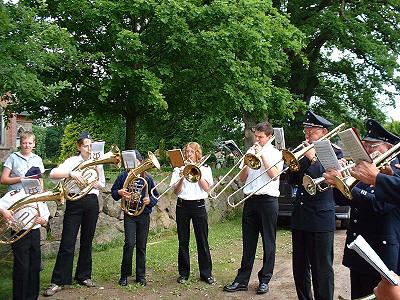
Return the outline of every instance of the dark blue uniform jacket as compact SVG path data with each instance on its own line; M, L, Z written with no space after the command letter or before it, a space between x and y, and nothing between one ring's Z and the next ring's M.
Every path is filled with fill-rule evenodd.
M335 205L332 188L330 188L323 192L317 192L316 195L312 195L308 194L302 184L302 182L304 175L308 175L313 179L321 177L325 170L319 161L316 161L313 165L307 157L303 157L300 161L300 170L297 172L293 172L289 171L288 178L289 183L298 185L292 216L292 229L302 230L310 232L329 232L335 230ZM342 151L336 148L334 148L337 157L342 158L343 156Z
M150 192L151 190L155 185L153 179L151 175L147 173L145 173L145 178L147 182L148 186L147 187L150 200L149 204L145 206L143 213L148 214L150 214L152 210L152 207L156 205L157 203L157 199L152 196ZM118 201L122 197L118 194L118 190L122 188L126 178L127 178L128 173L126 171L122 171L118 176L111 189L111 193L114 200ZM142 190L140 201L143 203L143 199L145 195L145 190ZM157 191L155 191L154 195L158 196L158 195Z
M353 200L346 199L337 189L334 189L335 200L341 205L351 205L351 214L350 223L347 232L346 245L350 244L358 235L362 235L365 239L377 253L388 267L390 269L398 273L399 272L398 263L400 248L400 206L393 205L376 196L376 188L360 182L353 188L352 192ZM365 260L354 251L345 247L343 259L343 265L355 271L366 273L376 272Z

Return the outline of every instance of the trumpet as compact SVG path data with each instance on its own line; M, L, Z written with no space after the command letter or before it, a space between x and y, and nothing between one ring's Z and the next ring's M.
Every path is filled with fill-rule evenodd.
M373 159L373 163L377 166L377 168L381 170L388 166L392 160L396 159L400 152L400 143L398 143L384 153ZM354 177L350 175L344 178L335 177L336 188L340 190L344 196L350 200L352 199L351 191L359 181L359 180Z
M185 165L181 175L180 176L178 180L177 180L172 184L165 190L157 196L155 193L156 189L171 176L172 176L172 173L169 175L165 177L156 185L152 188L150 192L152 196L158 200L174 187L179 181L183 177L188 181L192 183L194 183L198 182L201 178L201 172L200 167L208 160L211 155L212 154L207 154L209 155L204 156L198 164L188 163Z
M315 179L311 178L308 174L303 177L303 184L302 184L308 194L309 193L310 195L314 195L318 192L316 191L323 192L327 190L327 189L331 187L330 185L326 184L325 188L321 185L325 183L325 179L324 177L320 177ZM350 175L348 174L347 174L349 169L355 166L355 162L350 164L338 170L341 173L346 173L346 177Z
M236 207L252 196L260 190L271 182L278 179L280 175L288 171L289 169L294 172L298 172L300 168L299 160L304 157L305 153L314 147L314 144L309 144L311 145L306 146L302 143L292 151L285 149L282 150L282 160L279 161L265 170L265 172L269 171L273 167L284 161L287 166L280 172L275 176L269 179L265 184L260 187L255 191L245 197L240 201L234 204L231 200L232 197L241 190L243 190L243 187L229 195L227 200L229 205L233 207ZM346 123L343 123L338 126L319 139L318 141L326 139L330 139L343 129Z
M240 166L241 162L242 163L252 169L256 170L260 168L261 166L261 162L259 158L259 155L250 153L246 153L218 182L210 189L209 194L211 198L215 199L219 197L234 181L240 174L240 169L237 173L226 185L217 195L215 191L217 187L222 184L227 177L231 174L236 167ZM274 135L263 147L270 144L274 141L275 137ZM257 143L251 147L250 146L249 151L254 151L255 153L255 147ZM264 173L264 172L259 176L257 178L263 175Z
M38 206L34 206L33 203L42 202L55 201L60 204L64 202L64 190L62 185L60 182L55 188L50 191L29 195L16 202L7 209L12 212L13 218L11 224L8 224L0 214L0 245L3 244L9 245L14 243L23 237L31 231L35 225L34 220L38 217L40 217L40 212ZM28 228L21 233L21 230L28 226ZM30 212L26 210L30 208Z

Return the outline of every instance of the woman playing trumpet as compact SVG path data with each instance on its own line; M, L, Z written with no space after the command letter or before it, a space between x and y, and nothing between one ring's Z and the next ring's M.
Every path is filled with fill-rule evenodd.
M283 167L282 153L269 143L273 136L273 128L268 121L257 124L255 128L255 134L256 144L249 150L254 153L259 157L262 166L256 170L244 165L239 176L241 181L246 183L251 182L244 189L245 194L254 194L245 201L242 217L243 253L241 266L235 279L232 283L225 286L223 291L230 292L234 292L247 289L255 257L258 238L261 233L263 244L263 265L258 274L259 281L258 294L262 294L268 292L268 284L272 276L275 261L276 241L276 231L278 212L279 181L277 176L281 171ZM278 179L272 181L267 185L264 184L270 179L275 177ZM258 176L264 171L265 176Z
M200 279L212 285L215 281L212 275L212 263L208 240L208 217L205 205L205 200L208 196L207 192L213 183L211 168L203 164L200 168L201 174L201 178L196 182L190 182L181 174L182 170L176 167L173 173L170 185L174 184L174 192L178 197L176 207L176 217L179 246L178 257L178 270L179 272L178 283L183 283L189 278L190 270L189 244L190 236L190 220L192 220L197 246L200 275ZM190 142L184 147L183 152L185 160L194 164L200 164L202 157L202 150L200 145L195 142Z

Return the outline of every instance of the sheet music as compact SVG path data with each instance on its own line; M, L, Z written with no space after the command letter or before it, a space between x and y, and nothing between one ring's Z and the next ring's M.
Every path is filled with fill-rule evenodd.
M275 142L275 147L279 150L285 149L285 145L284 130L283 128L274 128L274 133L275 139L274 144Z
M350 156L353 162L357 162L359 160L367 161L372 163L372 159L371 158L365 149L363 145L355 128L350 128L338 133L338 135L340 138L343 144L343 149L346 154L346 155Z
M125 168L126 169L132 169L136 167L136 154L134 150L124 150L126 151L122 151L122 155Z
M92 149L91 158L95 159L99 159L100 157L104 155L104 150L105 142L103 141L97 141L92 143ZM99 181L101 185L103 183L105 186L105 176L103 166L102 164L97 166L98 171L99 175Z
M26 194L34 194L39 193L42 191L41 186L39 179L27 178L21 178L21 183Z
M229 151L236 157L241 157L243 156L242 152L235 142L232 140L222 141L223 146Z
M178 168L183 166L185 165L183 155L181 149L171 149L173 150L168 150L168 154L173 168L178 167Z
M393 285L398 286L398 281L391 272L382 260L361 235L358 235L356 239L349 245L347 245L348 248L354 250L362 257L373 267L384 277Z
M341 168L340 164L329 140L323 140L319 141L315 141L314 144L315 149L318 159L321 163L325 170L330 169L340 170Z

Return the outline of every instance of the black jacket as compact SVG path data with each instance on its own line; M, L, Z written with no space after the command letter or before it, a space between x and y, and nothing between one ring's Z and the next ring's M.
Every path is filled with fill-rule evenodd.
M300 170L297 172L293 172L289 171L288 178L288 182L298 186L292 214L292 228L294 229L312 232L329 232L335 230L335 205L332 188L330 188L323 192L318 192L314 195L308 194L302 184L304 175L308 175L313 179L321 177L325 170L318 159L313 165L307 157L303 157L300 161ZM336 148L334 148L337 157L342 158L343 156L342 151Z

